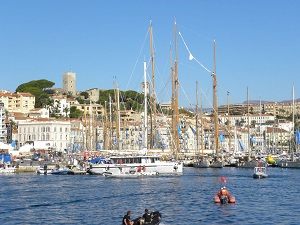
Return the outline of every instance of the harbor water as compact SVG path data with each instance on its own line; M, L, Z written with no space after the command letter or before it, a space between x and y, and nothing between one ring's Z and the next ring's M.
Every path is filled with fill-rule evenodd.
M267 168L268 178L264 179L252 179L253 170L233 168L214 169L210 168L206 169L184 168L183 176L165 176L121 179L117 178L107 178L100 176L86 175L37 175L30 173L23 173L7 175L0 175L0 194L1 198L0 217L0 224L86 224L119 225L126 211L132 210L132 218L140 217L146 207L151 211L160 211L163 216L162 225L231 224L299 224L300 218L300 190L299 186L300 178L300 170L295 169ZM226 185L230 193L236 197L236 204L221 205L213 203L213 197L221 186L220 177L225 177L227 181Z

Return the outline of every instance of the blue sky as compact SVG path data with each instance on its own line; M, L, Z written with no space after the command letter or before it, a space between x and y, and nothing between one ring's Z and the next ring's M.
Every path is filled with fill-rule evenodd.
M217 40L216 59L218 83L218 105L226 104L228 91L230 91L230 103L240 103L246 100L248 85L250 100L280 101L292 98L292 86L295 85L295 98L299 97L300 89L300 17L299 13L300 1L294 0L225 0L197 0L181 1L177 0L127 1L116 0L102 1L55 0L51 1L42 0L10 1L0 0L0 90L8 90L14 92L18 85L35 79L47 79L55 82L55 87L62 87L62 73L71 70L77 73L77 90L86 90L91 88L112 89L115 78L120 89L140 91L143 77L143 61L150 62L149 33L150 18L152 19L155 50L155 73L158 102L169 101L171 94L170 71L170 47L173 51L172 59L175 59L173 22L176 16L177 26L194 57L212 72L213 70L213 39ZM180 91L179 105L184 106L195 105L195 83L198 79L199 89L203 91L203 107L210 107L212 103L212 79L209 72L205 71L195 60L189 61L189 55L179 35L178 36L178 51Z

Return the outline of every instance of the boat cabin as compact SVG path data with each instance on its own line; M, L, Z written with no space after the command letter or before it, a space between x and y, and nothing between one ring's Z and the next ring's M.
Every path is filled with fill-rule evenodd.
M143 164L156 163L154 162L159 161L160 157L156 156L124 156L120 157L116 156L117 157L112 157L110 158L111 164L131 164L135 163L139 164Z

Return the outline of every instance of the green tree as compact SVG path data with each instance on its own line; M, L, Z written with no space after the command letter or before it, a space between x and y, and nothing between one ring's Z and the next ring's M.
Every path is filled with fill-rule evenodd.
M42 80L33 80L26 83L24 83L20 85L16 88L16 92L28 92L35 96L35 107L38 108L45 107L51 104L51 100L48 93L49 93L49 89L53 87L55 83L44 79L40 79Z
M80 110L75 107L77 106L71 106L70 111L70 118L78 118L82 116L83 116L83 112Z

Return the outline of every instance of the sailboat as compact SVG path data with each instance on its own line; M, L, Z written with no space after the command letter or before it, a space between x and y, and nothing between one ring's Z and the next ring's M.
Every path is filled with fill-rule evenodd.
M183 170L183 164L175 161L161 161L159 156L152 155L148 155L148 150L147 148L148 142L147 138L148 134L148 127L147 122L148 118L147 113L147 103L146 72L147 74L146 62L144 62L144 111L143 128L143 132L142 141L143 139L142 148L140 151L136 152L129 156L120 155L116 156L111 156L106 163L98 164L93 164L89 170L89 173L101 175L106 174L114 175L115 174L119 175L122 174L132 177L130 174L136 174L140 173L147 174L182 174ZM125 175L121 177L126 177Z
M219 146L219 136L218 115L217 96L217 84L216 65L216 43L214 40L214 71L211 75L213 78L213 88L214 106L214 124L215 130L214 128L215 134L215 138L214 136L215 142L215 147L216 157L214 161L210 164L210 167L215 168L224 168L223 153L221 153L221 157L220 159L218 154Z
M247 88L247 125L248 147L248 152L247 157L244 157L245 160L243 160L237 163L237 167L242 168L251 168L260 167L259 162L254 159L251 159L251 153L250 136L250 120L249 103L249 95L248 86Z
M297 152L297 147L299 143L300 139L300 134L298 130L295 130L295 108L294 91L294 87L293 85L292 94L292 114L293 132L294 136L293 139L292 144L293 142L296 149ZM287 160L281 161L279 162L278 166L284 168L300 168L300 161L298 158L297 161L294 157L294 150L292 145L292 155L291 160Z
M204 154L203 137L203 125L202 108L202 96L201 98L201 134L201 142L202 154L201 158L198 157L196 162L193 165L193 167L198 168L208 168L210 164L210 162L206 159L204 159ZM198 81L196 81L196 116L196 140L197 152L198 154L199 146L199 142L198 125Z

